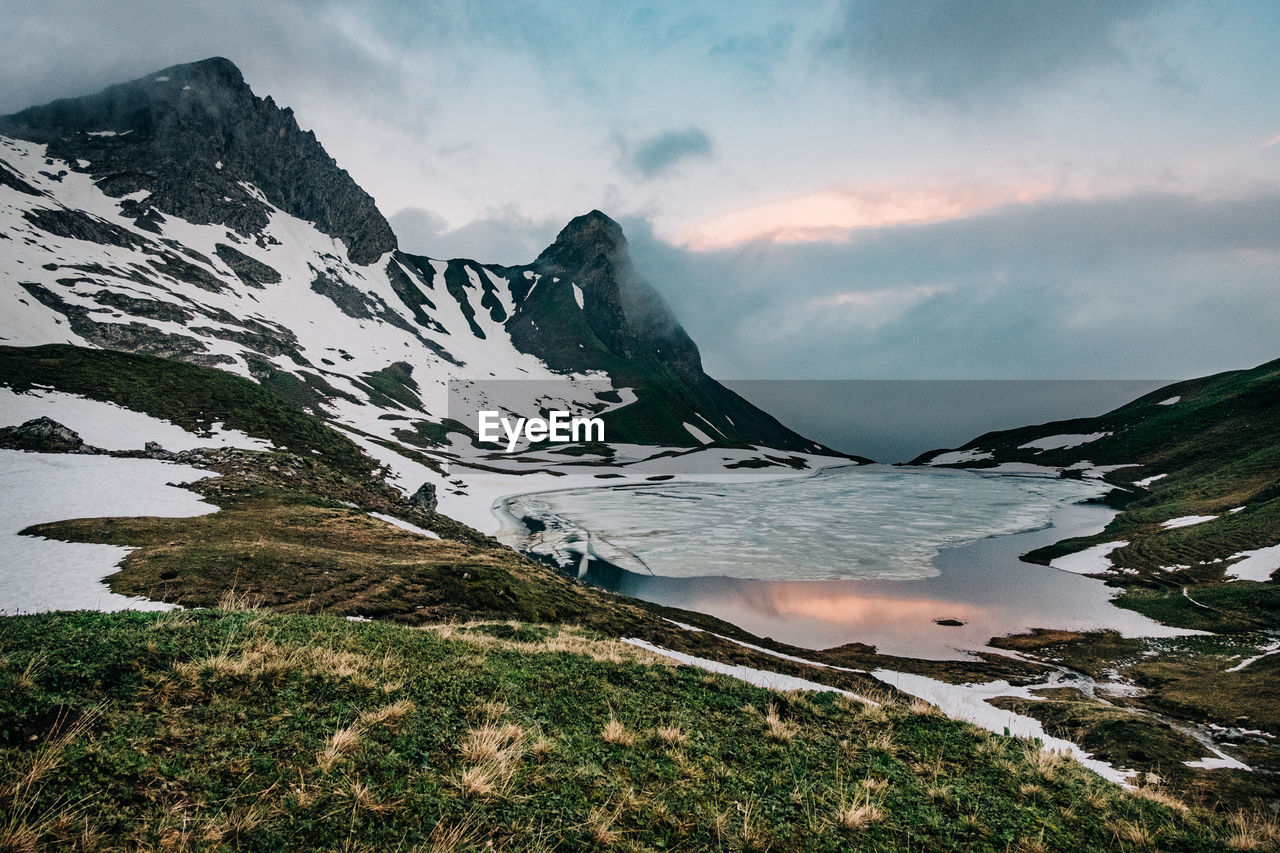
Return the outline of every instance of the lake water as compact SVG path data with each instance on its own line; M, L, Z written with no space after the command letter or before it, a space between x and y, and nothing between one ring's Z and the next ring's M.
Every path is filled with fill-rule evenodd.
M1161 636L1181 633L1109 603L1116 591L1091 578L1019 561L1020 554L1067 537L1099 531L1114 513L1101 505L1080 503L1101 496L1108 487L1094 482L878 465L831 469L807 478L766 482L684 483L546 492L509 498L502 504L511 517L525 522L507 536L516 547L550 557L586 580L636 598L711 614L758 635L813 649L863 641L887 654L946 659L984 648L989 638L1035 627L1078 629L1114 628L1129 636Z

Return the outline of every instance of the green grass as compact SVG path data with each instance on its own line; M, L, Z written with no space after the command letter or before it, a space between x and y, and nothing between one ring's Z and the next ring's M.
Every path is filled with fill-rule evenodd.
M150 356L61 345L22 348L0 346L0 384L21 392L39 386L113 403L163 419L192 430L208 430L216 423L270 441L297 454L320 456L327 465L343 473L364 478L378 467L350 441L319 420L257 383L223 371Z
M1235 830L1224 819L1131 796L1072 763L1042 755L1034 746L901 706L871 707L830 694L778 694L662 661L576 629L501 624L415 629L317 616L194 610L167 614L51 614L0 620L0 849L485 850L1141 850L1220 850ZM1274 823L1252 818L1251 833L1274 833Z

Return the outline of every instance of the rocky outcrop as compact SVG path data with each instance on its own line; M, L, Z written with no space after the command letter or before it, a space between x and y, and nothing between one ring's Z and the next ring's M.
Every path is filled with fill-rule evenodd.
M409 499L410 505L427 513L435 513L438 505L438 501L436 491L436 486L431 483L424 483Z
M76 432L47 417L39 417L25 422L20 425L0 428L0 448L47 453L104 453L101 449L88 446Z

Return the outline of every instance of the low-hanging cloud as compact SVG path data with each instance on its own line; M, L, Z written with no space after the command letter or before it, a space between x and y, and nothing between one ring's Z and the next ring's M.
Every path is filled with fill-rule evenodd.
M869 229L838 243L779 244L764 240L712 251L689 251L659 240L639 221L626 223L639 270L657 287L702 349L710 371L723 376L757 378L1173 378L1249 366L1277 357L1274 329L1280 321L1280 234L1269 224L1280 220L1280 192L1269 190L1233 198L1209 199L1162 193L1014 205L971 217L930 224Z
M714 148L710 137L700 128L692 126L681 129L668 130L642 140L633 145L624 146L624 160L629 167L644 177L651 178L668 172L680 163L692 159L713 157Z
M444 218L423 208L406 208L388 218L403 250L442 259L463 258L514 266L531 262L550 244L565 223L546 219L534 219L510 207L488 211L486 215L457 228L451 228Z

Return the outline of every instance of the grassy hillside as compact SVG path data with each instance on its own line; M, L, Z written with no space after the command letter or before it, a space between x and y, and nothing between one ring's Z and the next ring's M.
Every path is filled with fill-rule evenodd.
M273 442L278 447L299 454L319 454L327 466L345 474L366 478L377 466L348 439L259 384L227 372L152 356L63 345L47 345L23 348L0 346L0 384L21 392L36 387L48 387L102 401L106 401L160 418L194 431L208 430L215 422Z
M135 850L713 850L1183 850L1258 849L1276 839L1273 821L1214 817L1123 792L1070 762L1014 739L991 736L922 707L872 706L830 694L781 695L661 660L581 630L502 623L431 626L419 629L317 616L218 611L165 614L53 614L0 620L0 849Z
M1068 468L1089 463L1096 466L1126 466L1106 473L1105 480L1125 490L1115 495L1123 509L1102 533L1065 541L1026 555L1028 560L1046 564L1057 557L1105 542L1128 542L1110 554L1111 562L1124 573L1108 580L1130 590L1120 602L1170 624L1214 630L1244 631L1280 627L1280 592L1273 585L1247 582L1222 583L1237 553L1280 544L1280 360L1252 368L1169 385L1099 417L1056 422L979 436L961 449L989 452L990 458L964 464L977 469L1015 461ZM1068 448L1041 450L1026 445L1054 435L1090 436L1101 433L1105 436ZM1168 529L1162 523L1189 516L1217 516L1212 521ZM1208 607L1198 607L1181 593L1185 586ZM1141 487L1135 483L1159 477Z

